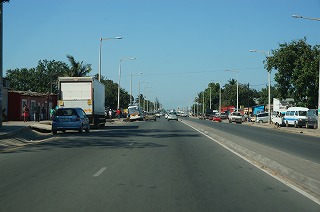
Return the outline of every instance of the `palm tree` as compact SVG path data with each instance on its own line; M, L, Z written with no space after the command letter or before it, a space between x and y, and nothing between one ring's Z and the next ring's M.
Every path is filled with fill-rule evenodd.
M90 64L83 64L83 61L79 62L75 61L74 57L70 55L67 55L67 57L71 65L69 68L69 69L66 74L70 77L80 77L85 76L89 73L90 73L92 69Z

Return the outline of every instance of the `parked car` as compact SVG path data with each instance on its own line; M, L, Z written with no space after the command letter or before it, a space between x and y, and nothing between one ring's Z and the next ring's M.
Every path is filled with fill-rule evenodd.
M221 112L220 115L221 119L227 119L228 117L226 113L225 112Z
M264 112L256 114L256 117L255 122L260 123L267 123L269 118L269 114L267 112Z
M91 131L90 130L89 120L82 108L59 108L55 113L55 114L52 121L52 133L55 134L59 131L65 132L67 130L77 130L82 133L84 129L87 132Z
M210 115L208 119L209 120L213 120L214 115Z
M307 113L307 115L306 128L310 128L311 127L315 129L319 128L318 127L318 121L317 110L315 109L309 109Z
M232 112L229 116L229 123L235 122L241 124L243 121L243 115L242 117L241 113L237 112Z
M220 116L213 116L212 119L213 120L211 121L222 122L222 120Z
M178 117L176 113L174 112L172 112L168 114L167 120L169 121L170 120L174 120L178 121Z

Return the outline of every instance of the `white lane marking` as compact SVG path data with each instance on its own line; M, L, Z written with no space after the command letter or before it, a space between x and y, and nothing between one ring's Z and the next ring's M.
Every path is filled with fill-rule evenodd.
M101 168L98 172L96 172L93 176L93 177L97 177L101 175L106 169L106 167Z

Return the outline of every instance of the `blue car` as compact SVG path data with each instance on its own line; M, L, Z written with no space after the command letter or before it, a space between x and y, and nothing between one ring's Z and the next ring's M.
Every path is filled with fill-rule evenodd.
M59 131L65 132L67 130L77 130L82 133L84 129L87 132L91 131L90 130L89 120L86 115L82 108L59 108L55 113L55 114L52 121L52 133L55 134Z

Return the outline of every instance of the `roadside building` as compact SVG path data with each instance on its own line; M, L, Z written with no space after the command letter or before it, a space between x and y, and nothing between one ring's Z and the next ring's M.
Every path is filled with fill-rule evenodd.
M55 107L57 104L57 95L55 94L46 94L28 91L18 91L8 90L8 95L7 102L3 105L7 105L6 112L8 122L9 121L23 121L23 108L25 104L29 108L30 112L29 120L34 120L35 116L35 113L38 106L45 111L45 117L41 112L41 120L45 119L46 117L50 117L49 115L50 109Z

